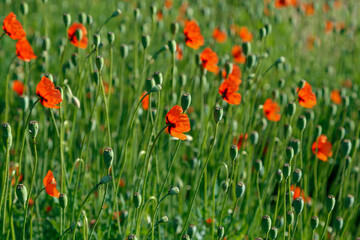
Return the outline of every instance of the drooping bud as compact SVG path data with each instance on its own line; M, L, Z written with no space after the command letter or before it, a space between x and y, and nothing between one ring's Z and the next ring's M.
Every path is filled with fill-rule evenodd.
M99 34L94 34L93 37L93 42L95 47L98 48L100 44L101 40L101 38Z
M265 26L264 26L266 30L266 34L269 35L272 31L272 25L270 24L265 24Z
M24 206L25 206L27 198L27 191L26 186L22 184L18 184L16 188L16 195L18 199L19 202Z
M178 187L174 186L171 186L169 190L168 191L168 195L175 195L179 194L180 191Z
M343 226L343 218L339 216L337 216L334 222L334 227L337 232L340 232L342 230Z
M256 145L257 144L259 139L259 135L257 131L253 131L250 136L250 140L253 145Z
M276 227L272 227L269 232L269 235L271 239L276 239L278 234L278 229Z
M246 188L244 183L243 182L239 182L236 186L236 197L238 198L242 197L245 191L245 187Z
M158 92L162 90L162 85L158 84L156 84L151 90L151 92Z
M246 66L249 68L251 68L255 66L256 62L256 55L254 54L249 54L248 56L247 54L246 61Z
M163 76L161 72L155 72L152 76L154 79L156 84L162 84L163 80Z
M184 93L181 98L181 107L182 107L184 112L188 109L191 103L191 97L190 93Z
M148 35L142 35L141 40L142 45L144 49L147 49L150 45L150 36ZM176 47L175 48L176 50Z
M286 220L288 225L291 225L293 223L294 219L294 213L292 211L288 211L286 214Z
M302 131L306 128L306 117L302 115L300 116L299 117L297 122L297 126L301 132Z
M87 17L86 21L87 25L91 26L93 23L93 17L92 16L88 14Z
M281 183L283 179L283 174L281 170L279 169L278 169L275 176L278 183Z
M289 144L291 144L289 145L293 148L294 152L295 155L299 153L300 151L300 140L296 139L292 139Z
M179 77L179 82L182 87L184 87L186 84L187 80L187 76L184 74L180 74Z
M29 7L27 3L25 2L21 2L20 6L20 10L21 14L25 16L26 15L27 15L29 11Z
M72 96L71 100L74 105L78 108L82 107L81 106L80 100L75 96Z
M288 104L285 111L287 116L290 117L294 115L296 111L296 104L293 102L292 102L288 103Z
M112 18L115 17L116 17L122 14L122 11L120 9L116 9L112 14L111 18L112 16Z
M83 33L81 29L79 28L75 31L75 35L79 42L83 37Z
M336 135L338 140L340 140L344 139L345 135L345 128L341 127L339 127L336 131Z
M223 191L226 192L227 191L229 186L229 182L225 180L224 180L221 185Z
M286 180L290 175L291 169L291 165L287 163L283 165L283 173Z
M103 152L103 157L106 168L109 169L112 165L114 156L114 152L113 152L112 148L105 148Z
M353 196L349 194L345 197L344 203L344 207L347 208L347 209L352 207L354 203L354 196Z
M139 192L135 192L137 193L134 193L133 198L133 202L135 206L135 208L139 208L141 205L142 201L142 197L140 193Z
M352 145L351 141L348 139L346 139L342 141L341 146L341 151L343 155L343 156L347 156L349 155L351 151Z
M2 137L4 146L8 148L8 150L10 149L12 142L12 138L11 127L9 123L3 123L2 125L1 123L2 131Z
M287 147L285 152L286 152L287 159L289 162L293 159L294 155L294 151L293 147L289 146Z
M173 22L172 24L171 22L170 29L172 34L174 35L178 32L179 28L179 24L177 22Z
M140 19L141 13L139 8L135 8L137 9L134 9L134 16L136 21L138 21Z
M291 136L292 132L292 128L291 125L287 124L285 124L284 127L284 134L286 138L287 136L287 138Z
M34 139L35 139L38 133L39 128L38 123L37 121L30 121L29 124L29 130L30 136Z
M233 64L231 62L227 62L225 65L226 75L228 78L231 73L232 73L233 69Z
M214 120L217 125L222 119L223 115L223 108L221 107L216 107L214 111Z
M262 160L261 159L257 159L254 164L254 166L257 172L261 171L261 170L263 167Z
M108 32L107 34L107 38L110 45L114 45L113 44L115 40L115 34L112 32Z
M85 24L87 20L87 16L86 13L82 12L78 14L78 19L81 24Z
M251 43L249 42L246 42L242 43L242 49L245 55L246 56L251 53Z
M259 35L261 41L266 35L266 31L265 27L259 29Z
M321 125L317 125L315 128L315 135L314 133L315 137L319 137L322 133L322 126Z
M59 203L61 207L61 208L65 209L67 207L68 201L67 195L65 193L61 193L59 197Z
M120 54L123 59L127 58L128 54L128 46L126 44L122 44L120 47Z
M167 44L169 49L172 54L175 54L177 49L176 41L174 40L169 40Z

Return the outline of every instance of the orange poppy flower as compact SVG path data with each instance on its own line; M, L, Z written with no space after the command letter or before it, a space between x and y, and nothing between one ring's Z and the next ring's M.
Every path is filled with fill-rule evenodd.
M18 58L26 62L30 62L31 59L36 59L37 57L34 53L32 48L30 44L26 38L22 38L16 42L16 54Z
M302 7L304 10L306 16L313 16L315 13L314 7L314 3L304 3L303 2Z
M246 57L242 50L242 47L238 45L236 45L232 47L231 53L233 57L235 62L238 63L244 64L246 60Z
M212 218L208 218L207 220L206 218L206 223L207 225L211 225L213 223L213 219Z
M305 81L305 86L301 89L300 90L297 88L299 104L304 107L307 108L313 108L316 104L317 101L316 96L312 91L311 85L306 82Z
M275 0L275 8L282 8L290 6L292 2L290 1L292 0Z
M70 41L74 46L84 49L86 48L88 44L87 31L86 27L80 23L73 23L68 30L68 37ZM79 40L77 39L76 32L79 28L82 32L82 38Z
M337 22L335 26L336 31L339 32L344 30L346 25L345 24L344 22Z
M323 12L326 13L330 10L330 7L328 3L324 3L323 8Z
M334 8L336 9L340 9L342 6L342 2L340 0L336 0L335 2L334 0Z
M24 91L24 84L21 82L17 80L16 79L13 83L12 88L19 96L23 95Z
M232 24L231 24L229 28L230 28L230 32L232 36L233 35L237 34L240 28L238 25Z
M3 29L6 34L11 38L15 40L21 39L27 36L20 22L16 19L16 15L12 12L10 12L3 22Z
M338 105L342 103L341 94L340 96L340 91L338 90L332 90L331 93L330 97L332 101L336 104L338 104Z
M40 102L44 107L51 108L57 108L55 109L61 108L55 104L57 104L62 103L62 99L60 91L56 89L54 83L46 77L44 75L41 80L38 84L36 88L36 93L39 98L40 98Z
M244 136L243 132L242 135L241 133L238 139L236 138L234 138L233 143L234 144L236 144L238 149L241 149L242 147L246 147L248 136L247 132Z
M293 196L293 200L294 200L299 197L303 198L304 202L308 203L309 201L310 203L311 199L310 197L306 197L304 191L305 190L303 190L299 187L295 187L295 188L294 190L294 185L291 185L291 190L294 194Z
M199 27L196 23L195 21L188 21L185 26L184 32L186 45L191 48L196 49L200 48L199 47L204 45L204 39L202 35L201 36L201 31Z
M142 101L142 107L144 110L148 110L149 106L149 95L147 95ZM144 91L141 96L140 99L141 99L145 96L147 92L145 91Z
M238 33L243 42L251 42L253 38L253 34L250 32L246 26L242 26L242 28L241 26Z
M219 89L219 93L223 99L224 100L228 103L230 104L239 105L241 101L241 97L240 93L236 92L239 90L239 84L235 81L230 80L226 80L220 85Z
M186 140L187 138L185 134L182 133L186 132L189 132L191 128L190 127L190 123L187 114L183 113L183 110L181 106L177 105L175 105L166 115L165 119L166 119L167 128L167 132L173 136L182 140Z
M156 14L157 18L157 21L162 21L163 19L163 14L161 10L158 10Z
M203 68L211 72L217 73L219 70L217 65L216 64L218 63L218 59L217 54L208 47L204 49L204 50L200 55L200 59L202 63Z
M51 170L49 170L47 174L43 180L43 183L45 187L45 190L50 196L59 198L60 194L56 187L56 181Z
M16 177L18 177L19 176L19 181L20 183L23 179L23 175L21 173L20 176L19 175L19 167L18 165L14 165L16 166L11 166L9 169L9 173L11 180L11 185L14 186L16 181ZM13 172L15 171L15 173L13 176Z
M272 101L272 99L267 99L264 104L263 106L263 110L266 117L269 121L279 121L281 117L280 113L279 115L280 109L280 108L277 103Z
M334 25L334 24L331 20L327 20L325 26L325 33L329 33L333 31Z
M227 36L226 32L219 29L220 28L215 28L213 32L213 37L217 42L222 43L226 42L227 38Z
M329 156L330 158L333 154L331 141L330 143L325 135L320 135L317 139L312 145L312 150L313 154L317 155L317 158L323 161L327 161L328 159Z
M180 45L177 44L176 51L176 59L179 61L181 61L183 57L183 51Z
M165 0L165 4L164 5L166 9L171 9L173 5L173 1L171 0Z
M228 79L224 79L227 80L228 80L236 82L237 85L241 84L241 79L242 73L240 67L239 67L235 64L233 64L233 68L231 73L229 74ZM227 75L225 68L222 72L223 79L224 78L228 77L227 76Z

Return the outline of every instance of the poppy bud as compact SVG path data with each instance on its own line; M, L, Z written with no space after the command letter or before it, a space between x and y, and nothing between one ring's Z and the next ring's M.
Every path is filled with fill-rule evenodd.
M141 15L140 9L138 8L134 9L134 13L133 11L135 19L137 21L140 19Z
M257 131L253 131L250 136L250 140L253 145L256 145L257 144L259 139L259 135Z
M137 236L133 234L132 234L130 235L129 235L127 239L130 240L137 240Z
M289 144L291 144L289 145L293 148L294 152L295 155L299 153L300 149L300 140L296 139L292 139Z
M68 199L66 194L65 193L61 193L59 197L59 201L61 208L65 209L67 207Z
M296 213L299 214L302 212L304 205L304 201L302 197L299 197L295 199L293 203L294 208Z
M254 54L250 54L248 55L247 55L246 59L246 63L248 68L254 67L256 63L256 55Z
M83 33L81 29L79 28L75 31L75 35L79 42L83 37Z
M262 130L265 130L267 126L267 122L265 118L262 118L260 124Z
M353 196L349 194L345 197L344 204L345 208L347 208L347 209L352 207L354 203L354 196Z
M16 188L16 195L18 199L19 202L24 206L25 206L27 198L27 191L26 186L22 184L18 184Z
M310 221L310 222L312 229L316 229L318 227L319 223L319 218L317 216L313 216Z
M293 223L294 219L294 213L292 211L288 211L286 214L286 220L288 225L291 225Z
M78 19L81 24L85 24L87 20L87 16L86 13L82 12L78 14Z
M45 51L49 51L51 43L49 38L48 37L44 37L42 40L42 50Z
M196 54L195 57L195 64L200 66L202 62L200 56L200 54Z
M168 191L168 195L175 195L179 194L180 191L178 187L174 186L171 186L169 190Z
M182 236L182 240L190 240L190 239L189 235L185 234Z
M38 133L39 128L38 123L37 121L30 121L29 124L29 130L30 136L34 139L35 139Z
M144 49L147 49L149 47L150 43L150 36L148 35L142 35L141 40L142 45Z
M327 210L329 213L332 212L332 211L334 208L336 201L335 197L332 195L328 195L328 196L326 200L326 206Z
M291 169L291 165L287 163L283 165L283 173L286 180L290 175Z
M269 235L271 239L276 239L278 234L278 229L276 227L272 227L269 232Z
M170 29L172 34L174 35L178 32L179 28L179 24L177 22L173 22L172 24L171 22Z
M99 72L100 71L101 71L104 65L104 60L102 56L97 56L96 59L96 66Z
M107 175L107 176L102 177L100 181L100 184L105 184L109 183L112 179L112 176L111 175Z
M222 239L224 236L224 227L223 226L219 226L218 229L217 233L218 239Z
M115 17L116 17L122 14L122 11L120 9L116 9L112 14L111 18L112 16L112 18Z
M49 80L53 82L54 80L53 79L53 75L50 73L46 73L43 75L49 79Z
M238 153L238 149L236 145L232 145L230 149L230 154L231 160L232 160L234 161L237 157Z
M12 138L11 127L9 123L2 123L4 124L0 124L2 125L2 129L3 133L2 132L3 143L6 148L7 146L9 150L10 149L12 142Z
M335 104L331 104L330 107L330 114L331 116L335 116L337 112L337 106Z
M179 82L182 87L184 87L186 84L187 80L187 76L184 74L180 74L179 77Z
M71 22L71 15L67 13L64 13L63 16L63 21L66 28L68 28L70 26Z
M93 17L91 15L87 15L87 20L86 18L87 25L91 26L93 22Z
M254 164L254 166L257 172L258 171L259 172L263 167L262 161L259 159L257 159Z
M283 88L285 85L285 79L279 79L278 82L278 86L279 88Z
M269 35L272 31L272 25L270 24L265 24L265 26L264 26L266 30L266 34Z
M78 60L78 54L77 53L73 53L71 56L71 61L72 65L77 66Z
M292 129L291 125L287 124L285 124L284 127L284 133L286 137L290 137L292 133Z
M110 45L112 45L114 43L115 39L115 34L112 32L108 32L107 34L107 38Z
M72 96L71 99L72 103L78 108L82 107L81 106L81 104L79 100L76 96Z
M96 84L100 83L99 82L99 75L97 70L95 70L92 74L93 80L95 83Z
M297 122L297 126L301 132L302 131L306 128L306 117L302 115L300 116L299 117Z
M293 102L292 102L288 103L288 104L285 111L287 116L290 117L294 115L296 111L296 104Z
M300 80L298 84L298 88L301 89L305 86L306 82L306 81L302 79L303 80Z
M156 5L152 4L150 7L150 14L153 16L155 16L157 12L157 8Z
M152 89L155 85L155 81L153 77L150 77L146 79L145 84L145 89L147 92L151 92Z
M162 84L163 80L163 76L161 72L155 72L152 76L154 79L156 84Z
M133 198L133 202L136 208L139 208L141 206L142 198L141 194L137 192L135 194L134 192Z
M242 43L242 49L245 55L246 56L251 53L251 43L249 42L246 42Z
M182 107L184 112L188 109L191 103L191 97L190 93L184 93L181 98L181 107Z
M270 216L266 215L262 217L261 225L263 232L268 233L270 230L272 221L271 220Z
M299 183L301 179L302 175L302 171L299 169L295 169L293 173L293 175L292 180L293 184Z
M172 54L173 54L175 53L177 49L176 42L175 40L169 40L167 44L169 49Z
M214 111L214 120L217 125L222 119L223 115L223 108L221 107L216 107Z
M20 6L20 10L21 14L25 16L26 15L28 14L29 8L27 3L25 2L21 2Z
M237 182L236 189L236 197L238 198L242 197L244 193L246 188L244 183L243 182L239 182L238 184Z
M162 90L162 86L160 84L156 84L151 90L151 92L158 92Z
M343 105L346 107L348 107L350 102L349 96L344 96L346 97L342 98Z
M338 140L342 140L345 136L345 129L343 127L339 127L336 131L336 135Z
M319 137L321 135L322 131L322 126L321 125L317 125L315 128L315 137Z
M278 183L281 183L283 179L283 174L281 170L279 169L278 169L275 176Z
M309 121L313 121L315 117L314 112L311 110L307 110L305 113L306 119Z
M352 145L351 141L348 139L346 139L342 141L341 146L341 151L343 155L343 156L347 156L349 155L351 151Z
M160 218L159 222L160 224L165 223L169 222L168 221L168 217L166 216L164 216Z
M226 74L228 74L225 76L229 77L230 73L231 74L233 70L233 64L231 62L227 62L225 65Z
M222 188L225 193L228 189L229 185L228 181L223 181L221 185Z
M190 224L188 228L187 233L191 239L192 238L195 236L197 229L196 225Z
M101 40L101 39L99 34L94 34L93 37L93 42L96 48L98 48L100 44Z
M108 169L112 166L114 155L112 148L105 148L103 152L103 157L106 168Z
M261 40L266 36L266 31L265 27L261 28L259 30L260 41Z
M291 161L293 159L294 155L294 151L293 147L289 146L286 148L286 154L288 161Z

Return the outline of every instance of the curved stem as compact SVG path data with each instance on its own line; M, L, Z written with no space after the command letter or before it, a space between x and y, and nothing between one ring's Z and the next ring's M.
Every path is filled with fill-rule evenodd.
M102 202L100 208L98 215L92 229L90 234L89 236L89 240L92 238L92 235L100 218L102 212L103 206L105 202L106 195L108 187L108 183L105 188L105 190Z

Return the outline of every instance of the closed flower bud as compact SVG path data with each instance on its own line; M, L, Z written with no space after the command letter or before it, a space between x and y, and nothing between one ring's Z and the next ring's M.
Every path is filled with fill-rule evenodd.
M270 216L266 215L262 217L261 225L263 232L267 233L269 232L271 228L271 224L272 222Z
M73 53L71 56L71 60L70 58L72 64L75 66L77 66L78 62L78 54L77 53Z
M262 118L260 124L262 130L265 130L268 124L266 119L264 118Z
M28 14L29 8L27 3L25 2L21 2L20 6L20 10L21 14L25 16L26 15Z
M334 227L337 232L340 232L342 230L343 226L343 218L339 216L337 216L334 222Z
M168 191L168 195L175 195L179 194L180 191L178 187L174 186L171 186L169 190Z
M53 82L54 81L53 76L51 73L46 73L43 75L49 79L49 80Z
M67 13L64 13L63 16L63 21L66 28L68 28L70 26L71 22L71 15Z
M258 171L259 172L263 167L262 161L259 159L257 159L254 164L254 166L257 172Z
M318 227L319 223L319 218L317 216L313 216L310 221L310 222L312 229L316 229Z
M158 92L162 90L162 86L160 84L156 84L151 90L151 92Z
M172 34L174 35L178 32L179 28L179 24L177 22L173 22L172 24L171 22L170 29Z
M101 38L99 34L94 34L93 37L93 42L96 48L98 48L100 44L101 40Z
M293 148L294 152L295 155L299 153L300 151L300 140L296 139L292 139L289 144L291 144L289 145Z
M154 16L155 16L157 12L157 8L156 5L152 4L150 7L150 14Z
M275 176L278 183L281 183L283 179L283 174L281 170L279 169L278 169Z
M147 92L151 92L152 89L155 85L155 81L153 77L150 77L146 79L145 84L145 89Z
M82 107L81 106L81 104L79 100L76 96L72 96L71 100L74 105L78 108Z
M152 76L154 79L156 84L162 84L163 82L163 76L161 72L155 72Z
M272 25L270 24L265 24L265 26L264 26L266 30L266 34L269 35L272 31Z
M120 15L121 15L122 11L120 9L116 9L112 14L111 18L112 17L116 17Z
M283 173L286 180L290 175L291 171L291 165L287 163L283 165Z
M196 233L197 229L196 225L190 224L188 228L187 233L189 236L191 240L192 237L193 239Z
M248 56L247 54L246 61L246 66L249 68L251 68L255 66L256 62L256 55L254 54L249 54Z
M104 60L102 56L97 56L96 59L96 64L98 71L101 71L104 65Z
M139 208L141 205L142 201L142 197L140 193L136 192L135 194L134 192L133 198L133 202L136 208Z
M27 190L25 186L26 185L20 184L18 184L16 188L16 195L18 199L19 202L24 206L25 206L27 198Z
M276 227L272 227L269 232L269 235L271 239L276 239L278 234L278 229Z
M302 79L303 80L300 80L298 84L298 88L301 89L305 86L306 82L306 81Z
M246 42L242 43L242 49L245 55L246 56L251 53L251 43L249 42Z
M7 146L9 150L10 149L12 142L12 138L11 127L9 123L3 123L2 125L1 123L2 131L2 135L3 143L6 148Z
M132 234L130 235L129 235L127 239L130 240L137 240L137 236L133 234Z
M343 156L347 156L349 155L351 151L352 145L351 141L348 139L346 139L342 141L341 146L341 151L343 155Z
M39 126L37 121L30 121L29 124L29 130L30 136L34 139L35 139L38 133L39 127Z
M256 145L257 144L259 139L259 135L257 131L253 131L250 136L250 140L253 145Z
M294 155L294 150L292 146L289 146L287 147L285 153L286 151L287 160L290 161L293 159Z
M291 125L287 124L285 124L284 127L284 131L285 137L290 137L292 133L292 129Z
M344 207L347 208L347 209L352 207L354 203L354 196L353 196L349 194L345 197L344 203Z
M321 125L317 125L315 128L315 137L319 137L322 133L322 126Z
M238 198L242 197L245 191L245 184L243 182L239 182L236 186L236 197Z
M302 175L302 171L299 169L295 169L293 173L292 182L294 184L299 183L301 179Z
M24 112L25 111L28 109L29 105L29 98L27 96L23 96L20 98L20 102L21 108Z
M78 14L78 19L81 24L85 24L87 20L87 16L86 13L82 12Z
M165 223L167 223L169 221L167 216L164 216L160 218L159 222L160 224Z
M186 84L187 80L187 76L184 74L180 74L179 77L179 82L182 87L184 87Z
M185 234L183 235L182 236L182 240L190 240L190 239L189 235Z
M259 34L260 40L264 38L266 35L266 31L265 27L259 29Z
M306 128L306 117L301 115L301 117L300 115L297 122L297 126L301 132L302 131Z
M223 181L221 186L224 192L226 192L228 189L229 185L228 181Z
M292 102L288 103L288 104L285 111L287 116L290 117L294 115L296 111L296 104L293 102Z
M102 177L100 181L100 184L105 184L109 183L112 179L112 176L111 175L107 175L107 176Z
M133 11L135 19L137 21L140 19L141 15L140 9L138 8L134 9L134 13Z
M291 225L293 223L294 219L294 213L292 211L288 211L286 214L286 220L288 225Z
M42 40L42 50L45 51L49 51L51 44L51 42L49 38L48 37L44 37Z
M111 167L113 162L114 154L113 150L111 149L113 148L105 148L103 152L103 157L105 165L107 169Z
M335 206L336 200L334 196L332 195L328 195L327 199L326 200L326 208L328 212L332 212Z
M126 44L122 44L120 47L120 54L123 59L127 58L128 54L128 46Z
M223 226L219 226L217 231L217 235L218 239L222 239L224 236L224 227Z
M228 78L231 73L232 73L233 69L233 64L231 62L227 62L225 65L225 68L226 72Z
M61 207L61 208L65 209L67 207L68 201L67 195L65 193L61 193L59 197L59 203Z
M176 41L174 40L169 40L167 44L169 49L172 54L175 54L177 49Z
M81 29L79 28L75 31L75 35L79 42L83 37L83 33Z
M309 121L313 121L315 117L314 112L312 110L308 110L305 112L306 120Z
M141 40L142 45L144 49L147 49L150 45L150 36L148 35L142 35ZM176 46L175 49L176 51Z
M115 39L115 34L112 32L108 32L107 34L107 38L110 45L112 45L114 43Z
M184 93L181 98L181 107L182 107L184 112L188 109L191 103L191 97L190 93Z
M237 145L232 145L230 149L230 156L232 161L233 159L233 161L237 158L238 152L238 150Z
M295 199L293 203L294 208L296 213L299 214L302 212L304 205L304 201L302 197L299 197Z
M97 70L96 70L92 73L93 81L97 84L98 84L100 79L99 80L99 75Z
M341 127L339 127L336 131L336 136L338 140L340 140L344 139L345 135L345 128Z
M86 19L87 25L91 26L93 22L93 17L91 15L87 15L87 21Z
M223 108L219 107L216 107L214 111L214 120L217 125L222 119L223 115Z
M278 86L279 88L283 88L285 85L285 79L279 79L278 82Z

